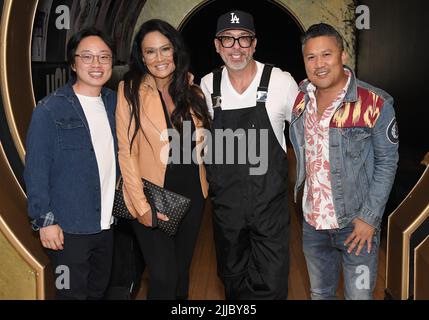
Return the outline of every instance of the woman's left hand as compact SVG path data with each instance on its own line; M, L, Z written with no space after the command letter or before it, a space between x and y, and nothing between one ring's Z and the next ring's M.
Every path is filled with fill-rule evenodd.
M193 79L194 81L194 75L190 72L188 72L188 81L190 86L194 85Z

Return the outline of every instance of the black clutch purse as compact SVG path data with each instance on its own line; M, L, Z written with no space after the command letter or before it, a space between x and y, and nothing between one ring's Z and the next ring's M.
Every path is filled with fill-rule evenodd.
M190 199L181 195L158 186L142 178L145 195L152 209L152 228L158 228L172 237L176 234L179 224L190 208L191 203ZM122 189L123 187L123 181L121 177L116 189L115 194L113 210L113 217L132 220L136 219L129 213L124 201ZM167 216L170 220L164 221L157 219L157 211Z
M135 219L130 213L126 206L123 195L123 181L121 176L119 180L116 185L114 199L114 203L112 211L112 215L116 218L121 219L133 220Z

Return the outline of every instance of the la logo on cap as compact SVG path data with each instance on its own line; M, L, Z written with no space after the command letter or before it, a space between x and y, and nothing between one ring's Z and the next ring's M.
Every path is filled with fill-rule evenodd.
M240 24L239 19L236 14L232 12L231 15L231 23L236 24L234 23L239 24L239 22Z

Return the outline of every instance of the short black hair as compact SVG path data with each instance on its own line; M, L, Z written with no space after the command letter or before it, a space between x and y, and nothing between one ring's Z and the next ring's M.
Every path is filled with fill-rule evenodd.
M318 24L314 24L309 27L305 33L301 36L301 39L302 49L306 43L309 39L315 38L321 36L331 36L335 38L338 46L342 52L344 50L343 39L343 38L337 30L332 26L328 24L324 23L320 23Z
M104 32L93 27L88 27L83 29L72 35L70 39L67 44L67 62L72 76L76 78L76 74L71 67L75 64L75 56L77 48L82 40L87 37L92 36L96 36L102 39L106 44L112 52L112 62L116 61L115 60L115 47L114 43L111 38L104 33Z

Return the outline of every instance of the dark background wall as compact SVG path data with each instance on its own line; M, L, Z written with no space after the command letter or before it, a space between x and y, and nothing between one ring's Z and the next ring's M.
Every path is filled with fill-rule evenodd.
M200 78L214 69L221 66L223 62L215 50L214 40L217 18L228 11L240 9L251 13L254 17L257 40L257 45L254 57L260 62L271 63L291 73L298 83L306 77L301 53L300 38L302 31L292 16L284 7L270 1L226 0L217 0L210 2L195 12L182 25L181 31L191 54L192 71L195 76L195 82L199 83Z
M400 161L396 179L389 205L392 210L405 196L419 178L424 169L420 162L429 150L429 100L428 93L429 75L428 58L429 2L421 0L394 0L390 1L382 0L360 0L359 4L368 5L370 12L370 29L358 31L357 71L359 78L383 89L394 97L400 135Z

